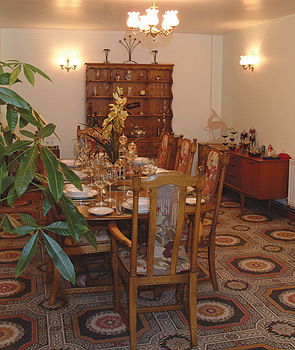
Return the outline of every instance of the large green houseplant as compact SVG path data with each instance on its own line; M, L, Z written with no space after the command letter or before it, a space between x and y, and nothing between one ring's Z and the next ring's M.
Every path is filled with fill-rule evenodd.
M81 190L81 182L78 176L64 164L57 159L54 155L42 142L45 138L55 133L55 124L47 123L31 105L12 89L15 84L23 82L19 79L21 71L29 83L34 86L36 73L40 75L46 79L52 81L43 71L31 65L14 60L0 63L0 101L3 120L0 125L0 203L1 207L0 226L3 230L20 235L32 235L23 249L16 267L15 276L19 276L28 265L35 253L38 243L43 244L53 262L63 277L75 284L75 272L72 262L55 239L56 235L66 236L70 234L77 242L81 234L90 242L96 248L96 240L84 217L78 210L74 202L63 193L64 185L64 178ZM64 220L58 220L41 227L30 214L18 213L20 220L16 220L15 216L5 213L5 206L13 207L17 198L31 191L39 191L42 195L42 208L44 216L49 215L56 207L60 211ZM17 168L15 172L10 171L12 163Z

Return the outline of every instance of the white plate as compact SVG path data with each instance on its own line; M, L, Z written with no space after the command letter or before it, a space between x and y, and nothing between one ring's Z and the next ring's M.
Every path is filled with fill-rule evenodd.
M120 205L125 209L127 209L132 211L133 207L132 203L128 203L128 200L124 202ZM138 213L140 214L144 214L149 212L149 208L139 208Z
M84 179L88 176L86 174L79 170L73 170L73 171L80 179Z
M196 198L194 197L188 197L190 198L186 198L186 204L191 205L195 205L196 203ZM206 202L205 201L202 197L201 202L202 203Z
M114 210L114 209L107 207L93 207L88 209L88 212L95 215L102 216L110 214L115 211Z
M194 187L190 186L188 186L187 189L187 193L190 193L194 191Z
M138 206L139 210L145 210L145 211L149 210L149 207L150 199L146 197L139 197ZM127 199L126 201L131 207L132 209L133 205L133 198L129 198L131 199Z
M75 168L79 166L78 165L75 158L70 158L66 159L60 159L61 162L65 164L69 167L71 168Z
M149 158L145 157L138 157L134 159L134 165L138 165L136 166L140 165L147 164L149 160Z
M98 191L94 190L89 187L85 186L81 187L83 188L83 191L78 190L77 188L72 185L68 185L65 189L65 191L66 195L73 199L82 199L91 198L97 195L98 193Z
M157 168L156 173L166 172L169 171L163 168Z

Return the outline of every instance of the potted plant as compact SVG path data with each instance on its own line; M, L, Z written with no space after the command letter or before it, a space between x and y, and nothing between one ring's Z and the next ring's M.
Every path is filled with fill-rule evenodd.
M119 157L119 142L118 140L125 126L125 121L128 115L127 109L126 108L127 98L122 96L123 94L123 88L117 87L117 91L113 95L115 102L110 105L110 111L107 118L105 118L102 124L101 131L97 128L93 127L93 128L100 136L95 136L90 134L86 135L95 141L95 148L99 149L103 149L105 153L108 160L113 164L115 164Z
M73 264L56 240L56 235L71 236L77 241L82 234L96 248L96 239L85 218L79 211L73 201L63 193L65 178L77 188L82 190L81 182L78 176L64 164L58 160L55 155L41 142L55 132L55 124L47 123L37 111L24 99L11 88L16 84L22 82L19 78L21 71L28 82L34 87L36 73L48 80L52 81L43 71L31 65L14 60L5 62L0 62L0 103L5 114L7 126L1 121L0 129L0 226L3 230L20 235L31 235L21 254L16 267L15 276L19 276L28 265L35 253L38 243L43 244L53 262L64 278L75 285L75 273ZM30 214L13 212L18 214L20 221L16 220L13 216L5 212L5 206L14 207L15 201L23 195L37 191L42 192L42 210L44 216L49 216L58 207L64 219L51 222L41 227ZM15 172L11 171L11 165L15 166ZM31 131L33 126L35 132Z

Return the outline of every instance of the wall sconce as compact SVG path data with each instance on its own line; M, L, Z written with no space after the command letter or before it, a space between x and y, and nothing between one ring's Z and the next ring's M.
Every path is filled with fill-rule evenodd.
M69 58L60 58L58 62L62 70L66 69L68 73L71 69L74 70L75 70L78 64L78 62L76 58L75 57L71 59L71 62Z
M243 68L244 70L249 69L251 69L253 73L254 67L255 62L256 64L256 57L252 55L247 55L249 56L240 56L240 64Z

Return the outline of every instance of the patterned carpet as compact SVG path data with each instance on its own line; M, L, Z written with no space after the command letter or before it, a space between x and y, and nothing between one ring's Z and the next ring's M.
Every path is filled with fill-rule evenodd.
M247 200L246 213L241 214L237 197L226 195L223 199L219 220L217 242L217 271L220 290L216 293L209 284L198 285L198 328L199 344L196 348L191 347L188 324L182 312L152 313L138 316L138 349L152 350L159 349L179 350L184 349L233 349L237 350L246 349L295 349L295 223L266 211L261 207ZM58 300L51 308L48 303L49 291L44 284L44 272L46 268L46 261L40 250L31 265L21 277L14 279L15 263L25 239L6 235L0 237L0 349L11 350L33 349L44 350L56 350L129 349L128 334L119 316L112 311L112 292L81 294L74 294ZM140 292L140 304L155 304L153 292ZM160 303L169 303L174 293L167 291L161 297ZM205 266L204 253L200 252L199 263ZM78 280L83 284L83 277ZM207 223L211 222L208 216Z

